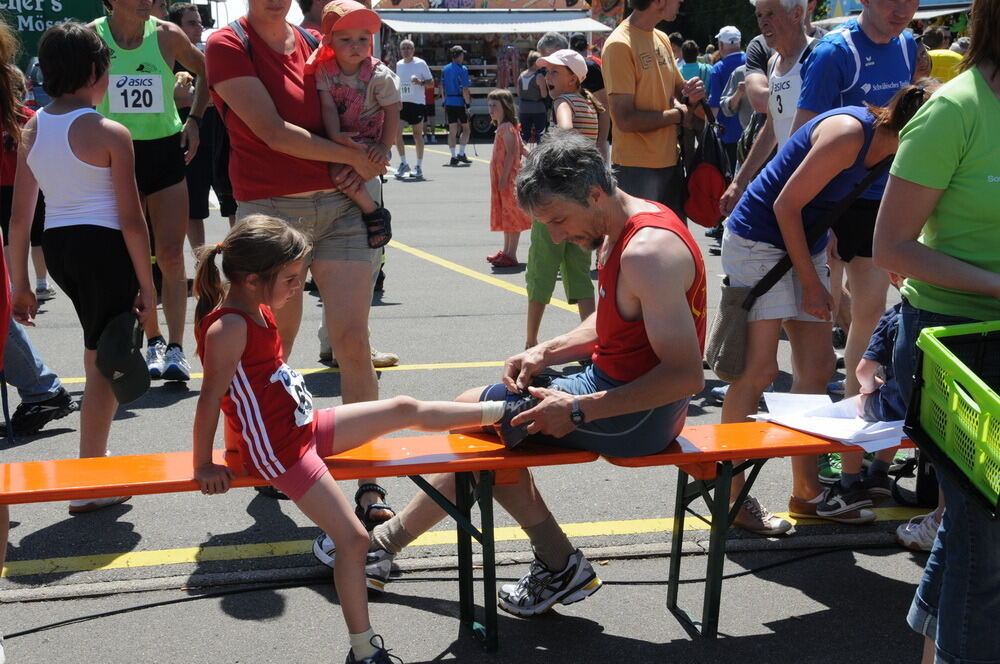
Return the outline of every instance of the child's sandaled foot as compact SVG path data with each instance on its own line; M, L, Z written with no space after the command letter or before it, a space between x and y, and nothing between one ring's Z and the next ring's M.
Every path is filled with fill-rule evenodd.
M395 511L385 502L387 491L378 484L364 484L359 487L355 495L356 509L356 514L367 530L371 531L374 527L389 520L395 515ZM378 501L367 505L362 504L363 495L373 493L379 496Z
M392 236L391 231L391 216L388 210L383 207L380 207L369 213L362 213L362 219L365 225L367 234L367 241L370 248L377 249L386 245L390 240Z

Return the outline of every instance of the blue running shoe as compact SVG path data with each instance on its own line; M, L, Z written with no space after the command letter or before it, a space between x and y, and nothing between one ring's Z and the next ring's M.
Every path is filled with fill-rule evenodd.
M539 400L533 397L514 394L507 397L504 406L504 413L502 417L494 426L495 431L508 449L514 448L528 436L527 423L517 426L513 426L509 423L517 415L532 408L539 403Z

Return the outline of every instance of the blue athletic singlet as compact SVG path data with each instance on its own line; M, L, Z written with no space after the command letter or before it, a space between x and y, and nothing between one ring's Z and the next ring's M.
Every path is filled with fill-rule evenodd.
M848 115L856 119L863 125L865 140L857 159L851 167L840 172L802 211L803 220L807 231L822 218L826 211L853 191L870 171L864 165L874 132L874 117L863 107L843 107L820 114L798 129L752 182L729 217L727 224L729 231L749 240L765 242L781 248L786 248L774 212L774 203L786 183L811 149L811 135L816 124L834 115ZM809 250L812 255L826 247L827 237L825 233Z

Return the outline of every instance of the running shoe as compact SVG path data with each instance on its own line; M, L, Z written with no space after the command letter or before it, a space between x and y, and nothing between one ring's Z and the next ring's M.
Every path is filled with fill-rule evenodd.
M384 641L381 635L376 634L372 637L370 642L372 646L376 648L375 654L363 659L356 659L354 655L353 650L349 652L345 664L404 664L399 657L392 655L390 651L384 647Z
M394 176L398 179L403 179L407 173L411 170L407 163L403 162L397 168Z
M14 435L32 435L41 430L45 425L54 420L63 418L71 413L79 410L79 404L73 401L69 394L64 388L60 387L55 395L43 401L19 404L10 419L10 423ZM8 436L6 424L0 423L0 435Z
M36 288L35 293L37 302L41 303L52 299L57 296L57 291L50 287L45 288Z
M532 562L529 573L523 577L515 584L504 584L498 594L498 606L505 611L514 615L526 617L544 613L557 603L567 605L585 599L601 588L602 582L580 550L576 550L570 557L566 566L563 570L556 572L549 569L537 558Z
M845 392L845 381L843 380L830 381L827 386L827 390L830 394L843 396Z
M148 345L146 353L146 362L149 373L151 379L157 380L162 378L165 368L165 358L167 351L167 346L165 341L160 339Z
M496 433L508 449L512 449L519 444L529 435L527 429L529 422L516 426L511 425L511 420L517 415L532 408L540 402L534 397L512 394L506 398L504 405L504 413L500 420L493 425Z
M190 380L190 366L181 347L175 345L167 348L165 354L164 369L162 373L162 379L169 381L186 381Z
M314 541L312 549L315 557L322 563L330 568L334 567L336 552L336 547L331 537L325 533L321 533Z
M818 473L820 483L827 485L836 484L840 479L842 467L841 460L841 455L838 453L820 454L818 457Z
M818 503L793 496L789 499L788 511L792 516L806 518L818 518L836 522L857 525L869 523L876 519L875 513L869 509L857 509L844 512L834 515L820 516L817 511L819 504L825 501L830 490L829 488L820 495Z
M916 516L910 519L908 523L900 525L895 532L895 539L902 546L912 550L928 552L932 549L941 522L935 518L936 513L932 512L928 514Z
M791 530L791 524L785 520L775 516L762 506L756 498L748 495L734 519L733 524L743 529L756 534L769 537L783 534Z
M400 358L397 354L390 352L371 349L371 356L373 367L378 368L382 368L396 366L399 362ZM327 350L321 349L319 357L321 361L330 361L333 367L340 367L337 358L332 354L332 350Z
M366 574L366 582L368 590L378 593L382 593L385 589L385 585L389 582L392 569L392 565L395 555L383 549L378 549L372 552L369 552L366 558L365 570Z
M886 473L867 474L862 481L864 487L873 504L879 504L890 498L892 494L891 487L891 481Z
M860 510L869 509L874 506L863 483L858 481L845 488L840 482L828 488L824 499L816 507L816 516L821 518L834 517Z
M422 172L422 168L420 165L416 165L412 173L412 179L423 179L424 177Z
M461 163L459 159L458 158L453 156L450 160L449 165L453 167L458 165Z
M70 501L68 509L70 514L75 515L88 513L116 505L120 504L130 499L132 496L122 496L120 497L113 497L84 500L74 500Z
M471 164L472 163L470 159L464 154L460 154L457 156L457 160L461 163L467 164Z

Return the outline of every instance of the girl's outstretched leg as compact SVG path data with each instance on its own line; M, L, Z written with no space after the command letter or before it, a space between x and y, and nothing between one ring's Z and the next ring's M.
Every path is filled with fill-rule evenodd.
M447 431L457 429L477 428L498 421L503 414L502 402L480 402L420 401L408 396L398 396L385 400L347 404L335 407L335 420L333 450L334 454L345 451L386 434L407 428L423 431Z

